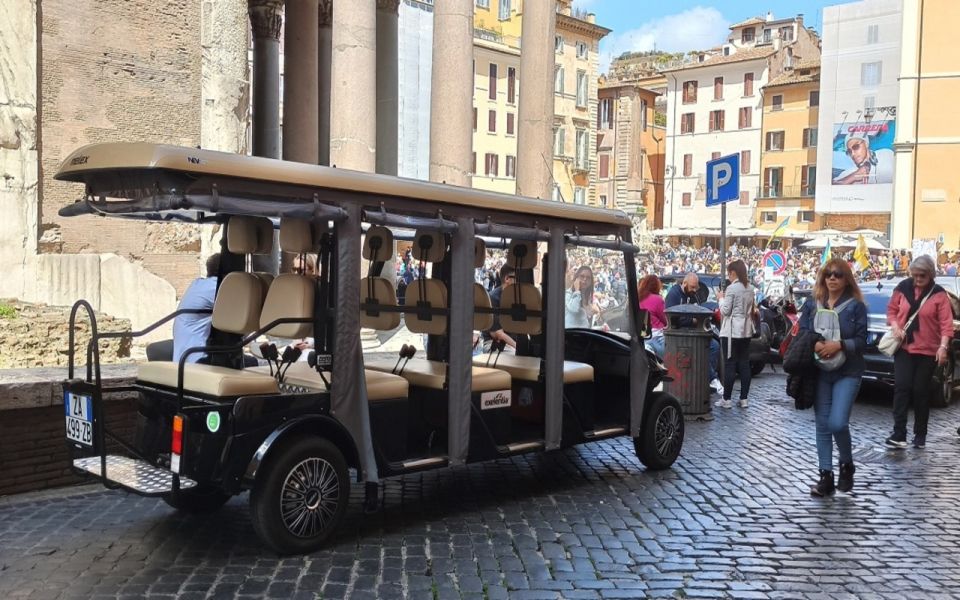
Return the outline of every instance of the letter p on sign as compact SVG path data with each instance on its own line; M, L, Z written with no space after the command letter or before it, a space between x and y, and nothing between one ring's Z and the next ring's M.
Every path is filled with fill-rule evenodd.
M706 206L715 206L739 198L739 154L733 154L707 162L707 188Z

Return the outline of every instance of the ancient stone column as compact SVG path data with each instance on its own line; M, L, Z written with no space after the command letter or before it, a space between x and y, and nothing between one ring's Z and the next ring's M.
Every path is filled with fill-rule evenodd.
M526 196L547 199L552 197L552 186L554 99L553 87L555 63L554 41L556 24L555 2L543 0L537 2L525 2L521 35L520 87L518 117L517 194Z
M330 113L336 117L331 119L330 130L330 163L338 167L373 172L376 167L377 116L376 111L376 24L377 5L373 2L365 1L350 3L348 10L334 10L332 22L332 56ZM337 7L345 5L342 1Z
M279 106L280 96L279 41L281 32L283 0L249 0L249 13L253 35L253 72L252 149L255 156L280 158L280 119Z
M430 180L466 187L470 186L470 173L472 165L473 51L473 0L447 0L434 4L433 55L431 82L430 145Z
M281 158L280 137L280 87L279 42L283 17L282 12L283 4L282 0L249 0L249 13L253 35L253 86L252 121L252 155L273 158ZM269 256L255 256L253 262L253 270L277 273L279 269L278 235L274 235L273 254Z
M318 123L319 165L330 165L330 105L331 83L332 49L332 18L333 0L319 0L318 7L318 87L319 91L318 106Z
M244 155L248 150L248 120L250 112L250 77L248 59L248 4L246 0L202 0L200 29L201 35L201 115L200 144L202 148ZM221 227L214 224L200 225L201 250L197 263L198 273L202 273L203 266L207 257L220 250L219 235Z
M398 168L398 153L399 88L398 73L399 64L398 51L398 16L399 0L377 0L376 41L377 80L376 85L377 109L376 173L396 175Z
M284 34L284 70L283 115L283 160L317 164L319 139L312 133L318 131L318 26L318 5L316 0L288 0L285 7Z

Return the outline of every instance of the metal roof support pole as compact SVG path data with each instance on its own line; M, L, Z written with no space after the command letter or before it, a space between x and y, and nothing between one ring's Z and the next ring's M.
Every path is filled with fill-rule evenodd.
M450 316L449 321L450 350L448 374L449 411L448 416L448 453L450 465L463 465L466 461L469 448L470 434L472 376L472 344L474 301L474 224L472 218L459 218L457 230L452 239L452 262L451 287L449 295Z
M635 254L631 252L625 252L624 257L628 289L628 308L631 357L630 362L630 378L629 383L630 405L630 435L635 438L639 436L643 418L649 373L649 368L644 341L640 332L640 327L637 321L637 313L639 302L635 275L637 271ZM626 243L632 245L632 234L628 229Z
M565 342L564 322L565 298L564 282L565 268L565 243L564 230L559 226L555 225L550 227L550 238L548 242L548 273L546 295L548 300L546 320L544 329L546 344L544 371L546 375L545 388L546 405L545 410L545 446L548 451L560 448L562 432L563 406L563 381Z

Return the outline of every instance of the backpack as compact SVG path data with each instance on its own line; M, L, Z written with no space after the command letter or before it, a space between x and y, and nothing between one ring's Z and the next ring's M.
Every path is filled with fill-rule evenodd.
M854 299L850 298L833 309L827 309L821 302L817 300L817 309L813 319L813 329L823 337L824 341L840 341L841 337L839 316L847 307L853 303ZM842 350L835 355L827 359L823 359L815 355L815 359L819 368L825 371L833 371L838 369L846 362L845 354Z

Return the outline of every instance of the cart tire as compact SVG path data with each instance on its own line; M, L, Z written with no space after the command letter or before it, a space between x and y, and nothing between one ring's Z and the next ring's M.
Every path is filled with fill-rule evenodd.
M198 486L180 491L176 496L172 493L163 495L162 499L170 506L179 511L190 514L206 514L214 512L222 507L232 496L220 489L212 486L198 485Z
M946 407L950 405L954 395L954 386L956 382L954 379L954 370L953 359L951 356L945 366L936 368L932 379L931 386L932 397L930 404L933 407Z
M334 444L323 438L312 436L292 439L278 450L261 468L250 497L251 518L255 530L263 541L280 554L308 553L321 547L342 521L349 501L350 489L348 466L342 453Z
M682 447L684 435L684 418L679 401L671 395L663 392L655 392L649 398L650 402L642 423L640 437L634 438L635 452L642 463L650 470L661 470L669 468L678 457Z
M766 363L762 361L753 361L750 363L751 375L754 376L758 376L765 369Z

